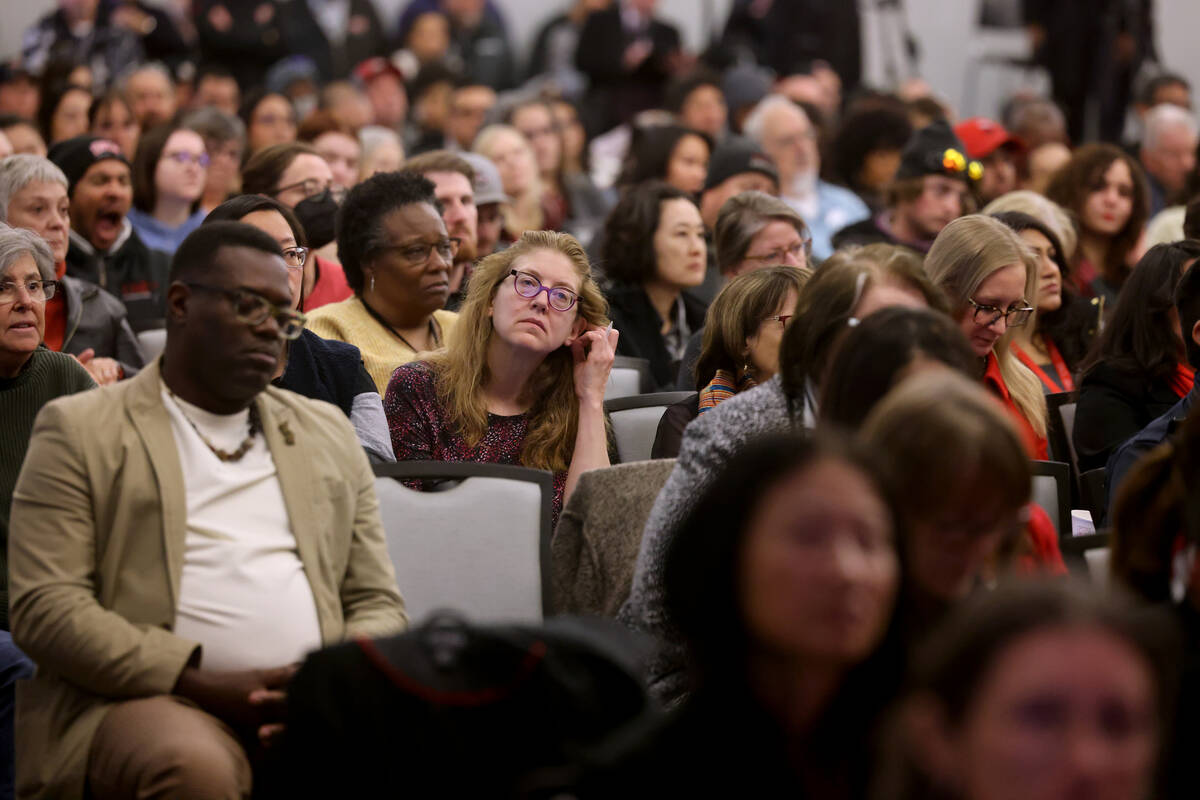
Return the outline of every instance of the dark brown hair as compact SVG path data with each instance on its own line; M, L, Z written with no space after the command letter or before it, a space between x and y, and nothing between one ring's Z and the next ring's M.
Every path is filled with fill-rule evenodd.
M131 174L133 193L133 206L144 212L152 214L157 200L157 188L155 184L156 170L167 142L175 132L187 129L203 139L201 134L177 123L165 123L152 128L141 135L132 164Z
M251 156L242 169L242 189L246 193L272 196L279 188L278 183L282 175L296 158L301 154L320 155L310 145L298 142L288 142L269 146L258 151Z

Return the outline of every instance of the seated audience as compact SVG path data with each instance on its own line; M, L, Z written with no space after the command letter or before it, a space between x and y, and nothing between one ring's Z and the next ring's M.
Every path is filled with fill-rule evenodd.
M361 150L358 181L364 180L379 172L390 172L400 169L405 159L404 147L400 137L394 130L377 125L368 125L358 131Z
M309 310L350 297L352 293L342 266L335 258L335 220L342 195L334 190L332 171L326 161L309 145L293 142L267 147L251 156L242 169L242 192L270 197L293 210L305 231L309 246L314 252L305 270L304 291L305 308Z
M237 79L231 70L224 66L216 63L208 63L197 69L190 106L194 110L209 108L227 115L236 116L240 100L240 87Z
M434 191L449 237L458 240L458 248L449 277L450 293L446 308L456 311L464 298L469 273L477 256L477 235L478 213L475 197L476 172L472 164L461 155L445 150L427 151L407 161L403 167L408 171L418 173L434 184Z
M530 100L517 105L509 113L509 121L531 144L537 162L542 193L541 202L546 229L569 233L577 238L586 249L610 209L610 203L581 170L568 171L564 167L564 135L556 121L554 111L549 102L542 100Z
M131 168L115 141L82 136L57 144L48 156L63 172L68 181L69 213L71 223L70 240L66 261L68 274L95 283L122 301L126 309L129 323L135 332L163 326L169 257L145 244L127 217L133 200Z
M205 189L209 159L203 138L198 132L179 126L161 125L147 131L140 139L137 153L133 162L133 205L127 217L147 247L171 255L185 237L200 225L206 213L198 206Z
M272 384L313 399L326 401L340 408L353 425L360 441L370 456L381 461L394 461L380 395L365 368L358 348L343 342L323 339L305 328L296 339L285 341ZM221 204L206 217L205 224L220 221L244 222L265 232L277 241L286 264L292 297L290 309L300 310L304 264L311 251L306 247L302 228L291 211L277 201L258 195L240 195Z
M980 205L986 204L1018 188L1018 163L1024 155L1024 144L996 121L982 117L972 117L954 126L954 134L964 143L966 157L980 162L983 174L976 185L976 194Z
M602 266L605 276L613 282L606 292L612 318L622 335L617 354L648 359L654 387L669 387L674 381L689 338L704 325L705 306L683 290L702 284L707 264L703 222L692 196L663 182L653 182L635 188L625 195L607 219L601 244Z
M674 640L686 647L676 680L691 693L662 720L639 732L607 769L602 769L576 793L579 797L650 796L800 796L857 797L866 791L874 730L901 679L901 655L888 641L897 599L906 576L902 576L903 531L878 468L878 454L834 439L784 436L756 442L724 463L667 550L663 570L666 617Z
M170 122L176 113L178 106L175 86L172 74L161 62L148 62L138 67L123 77L120 86L135 117L144 131L153 127Z
M682 126L705 134L715 143L721 142L727 133L726 127L728 110L721 83L721 75L704 67L700 67L671 82L666 89L664 107L675 115Z
M1115 146L1101 143L1089 143L1075 150L1070 159L1051 179L1045 191L1047 197L1075 216L1079 229L1079 242L1072 264L1076 288L1086 297L1099 296L1111 308L1131 272L1133 252L1148 216L1148 189L1142 169L1132 158Z
M1180 330L1174 302L1175 290L1184 271L1200 257L1200 242L1188 240L1172 244L1155 246L1137 263L1110 318L1082 366L1073 438L1081 472L1104 467L1115 449L1172 408L1193 389L1194 371L1187 360L1185 338Z
M123 384L51 403L40 413L14 496L10 528L11 614L14 640L39 667L20 687L17 792L23 796L250 796L254 770L279 731L285 686L303 654L346 637L389 635L406 622L378 515L370 467L343 415L325 404L269 387L285 339L299 335L303 317L291 309L287 270L277 242L264 232L236 222L204 225L185 240L172 261L166 357Z
M11 114L1 114L0 119L0 130L9 140L15 154L32 154L45 157L48 148L36 127L29 119Z
M816 399L833 345L852 319L862 319L883 308L896 305L945 309L945 301L925 276L917 257L907 251L882 245L836 255L816 271L801 293L791 322L785 329L779 355L780 373L760 386L738 394L696 419L685 429L678 459L647 519L629 598L621 610L620 619L634 628L661 636L662 602L661 568L663 556L682 522L714 479L714 465L724 465L753 438L815 427L817 414ZM667 683L657 688L652 680L651 689L657 694L668 694L676 689ZM650 666L652 676L665 667Z
M970 215L953 221L942 230L925 260L925 268L931 280L945 292L952 305L952 312L980 361L980 373L985 385L1004 402L1018 424L1030 458L1044 460L1048 457L1046 405L1040 381L1009 349L1014 329L1027 324L1035 312L1029 301L1037 297L1038 265L1029 249L1015 232L997 220L983 215Z
M1038 266L1037 294L1034 303L1035 313L1028 324L1016 328L1009 345L1011 352L1039 378L1046 394L1074 391L1077 369L1101 325L1098 303L1081 299L1069 282L1066 252L1053 228L1030 214L1019 211L1004 211L990 215L1015 231L1035 255Z
M492 113L497 101L497 94L491 87L469 79L459 79L450 95L444 129L447 148L463 150L471 149ZM414 147L414 153L433 148L423 147Z
M386 390L394 369L416 358L419 353L444 347L458 315L443 308L449 296L449 275L458 246L449 236L438 208L433 183L415 173L406 171L374 175L351 190L338 212L338 250L353 297L323 306L308 314L308 328L323 338L343 341L357 346L381 396Z
M1144 456L1170 438L1189 416L1200 393L1199 385L1194 378L1191 390L1172 407L1114 450L1106 465L1106 478L1109 508L1111 509L1128 474ZM1200 365L1200 272L1193 261L1185 269L1175 292L1174 301L1181 334L1184 340L1187 363L1194 372Z
M309 144L328 163L332 176L332 187L335 193L343 194L358 182L361 146L353 128L337 119L328 111L318 111L309 115L298 127L297 140Z
M481 260L472 274L459 320L445 349L396 369L386 390L385 406L397 459L507 463L554 471L553 514L555 521L583 471L609 466L603 399L619 334L606 319L604 298L593 279L585 252L572 236L550 232L529 232L510 248Z
M246 128L246 153L252 156L260 150L272 145L294 142L297 134L297 114L291 100L282 93L256 90L243 99L239 114Z
M502 241L514 242L526 231L543 229L545 222L545 213L542 207L542 188L535 153L530 143L517 129L507 125L496 124L485 127L475 140L472 149L494 163L500 173L504 191L511 200L501 207L505 223Z
M142 130L127 100L118 91L111 91L92 100L88 113L89 125L88 132L95 136L117 142L126 158L132 161L136 153L138 143Z
M200 202L200 209L208 212L232 196L239 193L241 186L240 170L246 137L244 123L235 115L226 113L215 108L206 107L195 110L184 116L181 125L202 135L209 160L204 190Z
M973 168L964 155L964 147L945 122L936 122L914 132L902 152L900 163L886 193L886 207L879 213L843 228L832 235L833 246L839 248L852 244L885 243L903 245L921 253L927 253L938 235L950 222L974 208L969 188L981 175L981 167Z
M38 120L42 137L49 146L74 137L87 134L89 130L88 111L92 102L91 92L88 88L73 84L67 84L57 87L49 87L45 90L39 107Z
M0 220L14 227L34 231L49 245L54 262L56 291L46 298L42 342L47 348L75 356L99 385L106 385L122 377L134 375L144 364L143 353L127 319L125 308L121 302L91 282L65 274L69 239L69 220L66 178L58 167L46 159L31 155L18 155L0 161Z
M1044 195L1051 180L1055 174L1071 160L1072 151L1066 145L1058 142L1049 142L1029 149L1025 164L1026 174L1022 182L1022 188Z
M1059 582L1013 584L978 596L954 611L915 658L912 685L896 718L893 758L904 763L886 772L891 784L878 796L905 800L935 797L956 800L1077 796L1132 800L1156 795L1154 784L1169 723L1175 713L1178 652L1172 630L1117 597L1106 597L1096 589Z
M831 144L832 173L841 184L855 192L873 214L881 212L885 206L885 193L901 163L901 154L913 131L902 105L896 107L884 106L867 106L848 112L841 122Z
M649 180L661 181L698 199L705 186L710 157L713 149L713 140L706 134L676 125L634 127L625 167L618 184L628 191Z
M804 219L813 237L813 255L819 262L829 257L838 245L832 241L835 232L869 217L869 209L851 190L820 180L821 163L816 130L801 107L783 95L769 95L760 102L745 120L744 133L772 159L778 169L781 198Z
M809 270L788 266L774 266L764 268L733 279L721 291L707 312L703 345L694 369L695 387L698 392L698 412L702 414L726 399L766 381L775 376L779 366L779 346L783 332L795 309L801 290L811 275Z
M1189 111L1170 103L1164 103L1149 109L1144 118L1144 136L1137 155L1145 172L1149 194L1149 216L1153 217L1168 206L1187 200L1183 193L1197 164L1196 153L1200 138L1196 120Z
M728 200L743 193L758 192L777 197L779 190L779 175L771 159L750 141L740 137L731 136L722 142L713 152L700 200L701 215L707 230L711 232L715 231L720 213ZM797 220L800 215L790 212Z
M476 153L463 153L462 157L472 166L475 176L473 183L474 189L474 199L477 212L476 239L476 257L481 258L499 250L504 224L502 208L512 200L504 191L501 177L497 168L489 159Z
M31 232L0 224L0 402L4 409L4 423L0 437L0 797L13 798L14 691L17 682L32 678L35 665L15 646L9 632L7 543L9 536L9 510L18 473L27 452L36 415L46 403L58 397L92 388L94 384L86 371L73 359L42 347L46 301L54 296L56 285L53 256L45 242Z

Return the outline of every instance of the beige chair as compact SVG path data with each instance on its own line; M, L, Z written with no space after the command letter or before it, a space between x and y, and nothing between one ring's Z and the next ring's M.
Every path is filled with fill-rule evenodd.
M621 464L583 473L561 516L551 544L551 606L554 613L584 614L614 617L630 591L644 526L657 495L675 465L674 458Z

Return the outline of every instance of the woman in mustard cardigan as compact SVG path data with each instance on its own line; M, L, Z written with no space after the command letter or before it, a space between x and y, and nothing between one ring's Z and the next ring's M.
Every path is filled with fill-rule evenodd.
M380 394L385 391L392 373L400 365L416 359L418 353L441 349L458 316L442 309L449 294L449 272L459 241L449 238L437 206L432 183L414 172L380 173L353 187L338 212L338 254L354 296L319 308L307 314L307 327L319 336L356 345Z

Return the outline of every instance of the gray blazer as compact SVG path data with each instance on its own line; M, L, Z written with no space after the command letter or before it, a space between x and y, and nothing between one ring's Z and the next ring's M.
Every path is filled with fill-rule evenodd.
M89 348L94 350L96 356L114 359L120 363L127 377L133 377L146 363L139 344L128 322L125 307L121 301L92 282L67 275L59 282L64 292L67 320L61 352L77 356Z

